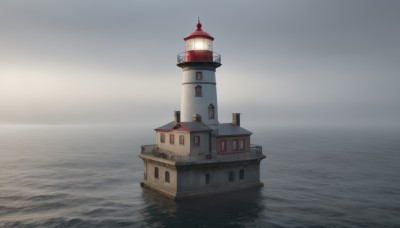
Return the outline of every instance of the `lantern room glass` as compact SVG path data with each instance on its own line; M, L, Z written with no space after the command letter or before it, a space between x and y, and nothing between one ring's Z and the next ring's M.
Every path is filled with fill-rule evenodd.
M197 50L205 50L212 51L213 49L212 44L212 40L204 38L195 38L191 39L188 39L185 43L185 45L186 51Z

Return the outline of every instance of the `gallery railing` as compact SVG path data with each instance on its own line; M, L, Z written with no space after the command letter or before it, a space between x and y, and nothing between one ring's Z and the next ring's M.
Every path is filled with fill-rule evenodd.
M155 145L143 145L141 148L141 154L148 155L169 160L176 161L202 161L209 160L218 161L237 160L254 159L261 158L265 158L265 156L262 152L262 147L258 145L251 145L249 152L227 153L221 154L223 153L204 153L196 155L178 155L167 151L161 150Z
M209 51L205 51L201 50L202 51L188 51L181 53L177 55L177 62L178 64L188 62L210 62L221 63L221 55L218 53Z

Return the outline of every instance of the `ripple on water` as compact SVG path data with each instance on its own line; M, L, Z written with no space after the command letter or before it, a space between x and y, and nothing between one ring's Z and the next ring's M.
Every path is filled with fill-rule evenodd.
M265 187L255 191L243 192L181 202L172 201L138 186L143 174L142 164L135 151L143 142L135 139L142 137L136 133L137 129L125 130L112 129L94 130L47 128L41 128L1 134L0 148L4 148L0 164L0 227L204 227L383 227L399 227L400 221L400 186L399 182L400 174L399 166L400 162L400 134L391 134L354 132L350 135L342 132L328 132L309 133L305 131L261 131L254 137L268 146L267 157L261 167L261 177Z

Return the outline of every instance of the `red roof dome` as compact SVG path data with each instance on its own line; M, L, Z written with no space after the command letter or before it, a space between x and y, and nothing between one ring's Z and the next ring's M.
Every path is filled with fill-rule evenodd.
M196 31L193 32L189 34L184 39L185 41L192 38L201 37L206 38L211 40L215 40L214 39L211 35L206 32L205 33L202 29L202 24L198 20L197 27Z

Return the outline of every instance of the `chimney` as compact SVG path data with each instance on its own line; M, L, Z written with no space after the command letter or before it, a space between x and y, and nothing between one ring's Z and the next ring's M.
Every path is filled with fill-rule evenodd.
M232 113L232 124L238 126L240 126L240 113Z
M180 111L174 111L174 119L175 123L180 123L181 122L180 115Z
M201 116L198 114L193 114L192 117L192 121L195 122L201 122Z

